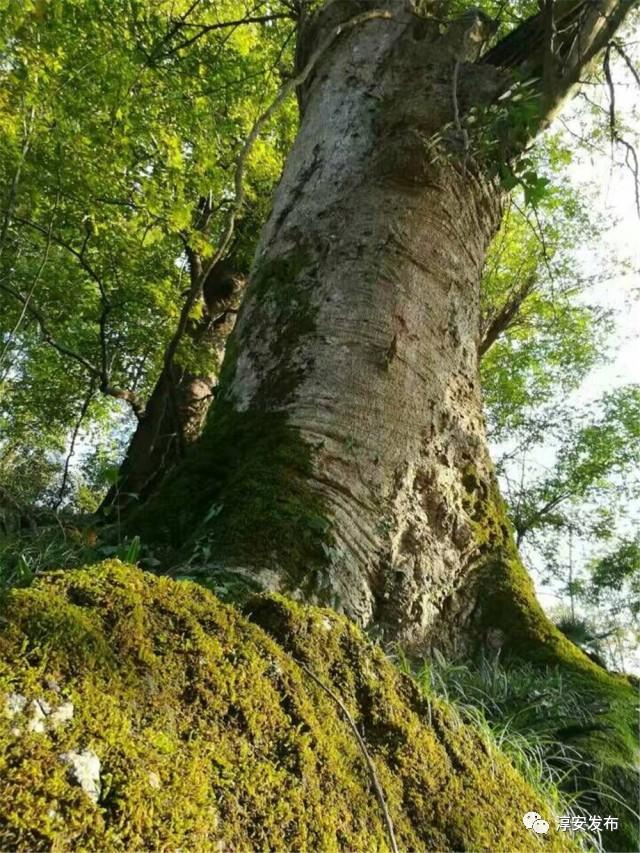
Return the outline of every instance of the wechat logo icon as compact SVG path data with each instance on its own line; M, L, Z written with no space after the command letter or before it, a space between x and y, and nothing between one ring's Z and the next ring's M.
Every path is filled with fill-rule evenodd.
M548 833L549 827L549 823L545 820L536 812L527 812L523 817L523 822L526 828L540 835Z

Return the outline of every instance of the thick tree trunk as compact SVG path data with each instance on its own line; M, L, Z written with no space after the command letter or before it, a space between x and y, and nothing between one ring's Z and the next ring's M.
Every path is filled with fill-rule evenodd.
M155 537L161 529L176 542L207 538L213 556L206 569L232 571L311 601L327 603L394 640L451 647L480 623L495 638L500 621L484 598L486 571L494 572L493 593L504 598L514 579L497 568L513 562L512 535L501 508L485 438L477 365L480 340L479 283L487 246L500 224L502 192L496 176L572 90L575 74L569 50L565 73L554 67L554 91L529 90L538 98L538 114L522 126L493 124L489 105L514 82L510 65L538 76L547 54L532 37L545 23L527 24L528 43L494 62L476 62L490 29L487 20L472 10L443 31L439 21L420 17L396 0L381 4L392 17L368 20L337 38L338 27L369 5L351 1L330 3L303 31L298 50L300 68L313 56L314 65L300 93L302 123L259 245L249 287L224 365L219 398L201 444L141 524ZM574 2L563 6L563 38L575 40L578 25L586 47L577 64L588 62L599 42L584 26L592 12L578 13ZM601 40L604 17L595 9L591 28ZM471 124L471 109L482 119ZM318 57L317 45L330 45Z
M208 424L209 442L226 431L225 443L249 428L256 440L226 473L210 535L218 568L249 573L268 585L336 606L364 625L380 624L388 635L416 642L429 637L445 615L451 629L475 607L467 583L493 543L480 516L492 488L492 472L485 441L478 379L479 285L486 249L501 220L501 192L495 180L478 169L465 150L464 136L453 124L473 88L476 102L495 93L503 78L495 68L460 61L475 58L479 45L457 26L442 38L436 24L399 11L394 21L372 21L338 42L322 59L301 96L305 113L257 253L252 280L234 336L235 364L228 358L217 416ZM335 5L307 37L319 42L348 9ZM260 482L260 500L255 500L255 472L269 466L270 496ZM434 137L450 125L446 153ZM246 518L247 536L238 531L241 513Z
M484 435L476 356L479 336L479 283L487 246L501 220L500 190L456 152L448 162L437 164L431 138L453 118L453 80L459 42L436 39L437 29L395 22L372 23L341 44L323 64L305 95L305 116L258 253L252 290L243 311L235 343L241 353L224 398L237 410L286 413L287 423L312 452L312 471L305 484L330 523L331 546L316 582L318 598L331 601L364 625L375 623L406 640L421 640L431 632L445 610L470 609L474 603L459 595L483 554L485 542L473 517L476 500L490 491L491 469ZM491 70L477 66L464 72L465 83L483 88L496 82ZM282 586L306 584L306 567L286 565L283 561Z
M227 261L215 266L203 284L203 314L200 320L189 325L187 335L199 363L207 366L205 371L194 372L175 361L163 367L131 439L119 471L117 483L109 490L99 511L108 516L144 503L154 492L165 475L184 459L187 450L199 437L214 396L214 392L227 341L234 326L246 278Z
M594 723L570 723L555 734L586 760L576 763L566 784L578 790L612 791L633 807L637 795L635 693L624 680L605 673L578 651L543 615L519 558L495 482L484 431L477 363L481 341L479 283L487 245L500 224L502 191L495 175L509 171L513 158L569 95L584 69L633 4L630 0L552 4L562 16L551 64L540 33L549 24L540 15L479 63L474 61L486 33L485 22L471 11L441 35L439 22L418 18L399 0L383 4L394 16L349 26L336 39L340 22L360 13L365 3L331 2L301 40L298 63L309 71L300 98L303 119L260 243L246 297L223 363L219 395L202 437L179 470L131 524L147 539L165 539L184 549L192 574L198 554L205 575L232 572L310 602L325 603L402 645L462 652L481 646L509 651L533 664L562 668L563 677L593 710ZM636 819L625 810L612 849L639 849ZM536 114L497 96L530 76L525 94L538 108ZM593 813L607 814L609 793L594 794Z

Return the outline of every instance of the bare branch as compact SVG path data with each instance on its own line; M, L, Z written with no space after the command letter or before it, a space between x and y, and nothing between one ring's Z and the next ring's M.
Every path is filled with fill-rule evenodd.
M638 155L634 146L626 140L618 135L616 141L620 145L626 149L625 164L632 174L634 178L635 199L637 215L640 219L640 167Z
M612 77L610 64L611 50L610 44L606 50L603 65L606 81L609 93L609 129L611 141L615 143L616 135L616 116L615 93L615 88Z
M627 54L625 49L618 40L611 42L612 46L623 60L637 83L640 87L640 71L636 68L631 59Z

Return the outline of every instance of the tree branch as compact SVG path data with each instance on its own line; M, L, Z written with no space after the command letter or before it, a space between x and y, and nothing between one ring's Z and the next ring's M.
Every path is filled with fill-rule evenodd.
M47 263L52 239L52 231L59 198L57 197L47 233L47 240L44 253L22 307L19 317L7 338L0 357L0 365L1 365L10 347L12 341L19 329L28 311L29 305L42 274Z
M516 533L516 544L519 546L527 533L546 515L547 515L561 503L573 496L571 492L565 492L558 495L551 499L532 515L526 524L520 523L515 523Z
M23 218L14 216L13 220L45 235L54 243L64 249L77 259L81 266L98 286L100 296L101 310L99 317L99 334L101 357L101 366L100 371L81 355L56 341L48 330L44 316L34 305L29 303L22 294L6 285L1 285L3 289L28 307L39 324L44 340L60 353L74 359L88 370L90 374L98 379L100 389L105 395L126 401L130 406L138 419L144 416L144 406L136 394L129 390L115 387L111 384L107 342L107 322L111 306L103 279L86 259L85 254L88 239L85 239L81 250L77 250L67 241L55 235L39 224Z
M28 299L21 293L5 283L0 282L0 289L7 293L23 305L35 319L40 329L43 341L49 345L61 355L69 358L81 365L94 379L98 381L101 392L108 396L127 401L138 419L144 416L144 406L135 393L128 390L115 387L110 384L110 376L97 368L87 359L79 353L71 349L54 338L48 327L44 316L32 299Z
M0 252L4 248L7 232L11 221L21 175L22 169L28 153L31 141L31 135L35 114L35 107L32 107L28 121L25 126L25 134L19 160L16 169L8 195L7 204L0 232Z
M519 311L523 303L534 289L537 281L536 275L532 273L521 285L511 292L506 301L487 324L478 348L478 354L481 359L502 334L514 325Z
M617 126L616 113L615 88L611 68L611 51L615 46L613 42L607 46L604 58L603 67L609 95L609 129L612 145L617 144L626 149L625 164L633 176L634 182L636 210L640 219L640 178L638 156L634 146L620 134Z
M482 62L517 71L521 79L537 80L541 100L536 132L547 126L574 92L581 81L583 72L589 69L597 55L604 50L638 0L556 0L554 23L555 38L553 48L555 74L552 83L544 72L549 49L548 38L550 33L547 0L545 0L545 10L524 22L502 40L483 57Z
M54 510L58 510L63 500L67 485L70 465L71 460L74 454L77 438L83 421L86 415L95 391L95 382L92 377L89 384L89 388L81 409L79 416L73 431L69 449L65 462L62 480Z
M365 759L369 771L376 796L382 811L392 853L399 853L394 830L393 824L375 766L362 737L353 718L341 699L302 662L297 660L298 666L337 704L352 730L356 738L359 747Z
M176 45L172 48L160 54L154 55L153 59L156 61L161 59L165 59L190 46L206 34L217 30L251 24L260 24L283 19L292 19L293 16L289 13L274 13L257 16L248 16L244 18L231 21L219 22L208 25L195 23L191 24L182 23L176 32L185 27L200 27L200 31L194 35Z
M74 256L79 262L82 267L98 286L101 292L105 289L102 279L90 263L86 259L84 252L76 249L70 243L52 233L51 238L52 242L64 249ZM13 216L13 221L37 231L48 237L48 229L37 223L21 217Z
M7 293L22 304L35 319L40 329L43 340L62 355L67 356L81 365L94 377L100 378L101 374L85 357L55 340L49 330L46 324L45 318L32 300L28 300L23 294L6 284L0 282L0 289Z
M640 72L634 65L631 59L626 52L626 51L619 41L616 40L611 42L611 45L623 60L637 83L640 87Z

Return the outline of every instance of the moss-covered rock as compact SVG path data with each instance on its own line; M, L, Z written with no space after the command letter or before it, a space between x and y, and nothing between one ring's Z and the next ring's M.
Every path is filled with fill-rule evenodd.
M567 850L568 839L552 830L540 837L524 829L522 814L533 809L545 815L545 806L505 760L488 754L479 736L442 702L428 702L352 624L328 611L306 608L276 597L255 599L244 617L195 584L156 577L113 561L92 568L43 576L33 588L12 591L3 602L0 659L0 849L159 849L386 850L390 843L362 752L338 704L308 675L311 671L340 697L367 740L402 850ZM84 756L89 775L99 766L99 779L79 785L78 756Z

